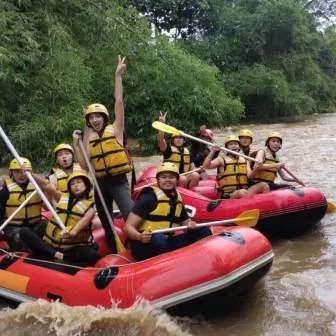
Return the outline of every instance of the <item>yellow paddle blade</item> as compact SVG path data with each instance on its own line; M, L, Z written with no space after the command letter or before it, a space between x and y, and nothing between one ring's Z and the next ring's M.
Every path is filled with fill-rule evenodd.
M335 203L334 205L331 201L327 201L327 211L325 212L330 213L332 213L336 211L336 208Z
M238 215L233 221L236 223L241 223L237 225L249 227L254 227L257 223L259 218L260 212L260 210L258 209L255 209L251 210L245 211Z
M158 130L163 132L172 134L175 133L180 133L181 135L185 134L183 132L179 130L172 126L166 124L159 121L155 121L152 123L152 127Z
M117 250L118 253L122 253L126 251L125 247L124 246L119 237L120 236L116 236L115 238L116 242Z

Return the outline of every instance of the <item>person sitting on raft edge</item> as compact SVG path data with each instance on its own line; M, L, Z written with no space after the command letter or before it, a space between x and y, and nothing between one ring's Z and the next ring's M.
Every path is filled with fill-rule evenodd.
M287 182L297 182L297 180L291 177L287 176L283 168L285 167L284 163L281 163L278 157L277 153L282 147L283 140L282 136L279 132L273 131L268 133L265 143L265 148L258 151L256 155L256 160L260 161L260 165L255 163L253 167L254 173L252 178L252 182L257 183L263 182L269 185L270 190L274 190L282 188L293 188L289 184L277 183L274 182L278 174L281 178L283 180Z
M209 169L217 168L217 180L220 197L226 199L230 198L233 199L237 199L246 197L250 197L256 194L269 192L268 184L264 182L255 183L251 186L249 186L249 178L253 176L254 172L251 169L249 164L246 159L239 155L240 149L240 145L239 138L235 135L231 135L226 137L224 146L231 151L237 153L237 154L229 152L219 155L216 159L212 159L216 151L220 150L220 147L214 147L210 152L203 164L204 168Z
M48 222L43 239L27 228L23 228L20 232L21 240L35 253L49 258L53 258L73 263L78 263L88 265L93 265L99 260L100 256L95 248L91 247L90 240L92 238L91 221L95 214L94 203L90 194L92 186L88 175L83 171L75 171L68 177L67 184L67 193L62 193L55 188L43 175L33 174L33 176L42 189L50 199L55 199L57 203L56 212L68 232L63 231L58 225L54 217Z
M124 230L128 236L132 253L136 260L142 260L189 245L203 238L212 234L208 227L196 228L196 223L190 219L182 201L182 197L176 189L179 181L179 171L176 165L172 163L166 162L158 166L156 175L157 181L157 186L148 187L142 190L125 224ZM163 229L181 225L187 225L189 229L184 233L176 235L161 233L154 233L158 229Z
M171 135L170 142L165 141L164 132L159 131L157 137L160 152L163 154L163 162L169 162L175 164L178 168L179 174L189 173L185 176L181 176L179 181L179 185L188 188L192 188L197 186L200 179L200 174L196 171L190 172L195 169L195 165L191 162L190 158L190 154L189 150L185 146L185 138L179 133L174 133ZM168 113L163 114L161 113L159 117L159 122L166 123L166 114Z

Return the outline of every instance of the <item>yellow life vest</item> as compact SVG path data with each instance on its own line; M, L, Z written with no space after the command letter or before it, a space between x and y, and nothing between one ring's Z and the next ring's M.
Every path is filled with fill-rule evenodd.
M67 188L67 180L69 176L64 170L58 167L54 167L53 170L54 173L57 180L57 190L63 193L65 193L68 191ZM72 172L77 171L82 171L82 170L81 166L77 163L74 163Z
M25 190L23 190L12 178L6 178L5 183L9 192L9 197L6 204L5 209L5 220L28 198L31 193L35 191L35 188L32 183L29 182ZM10 222L10 224L19 225L32 225L36 223L41 220L41 216L42 200L37 192L30 200L15 216Z
M183 208L182 197L177 191L177 198L174 204L171 204L173 200L166 195L164 191L157 187L151 187L156 195L157 201L157 206L153 211L149 213L140 227L140 231L148 231L152 230L163 229L178 225L178 224L174 225L176 221L180 218Z
M43 239L50 245L57 249L67 250L76 246L82 245L86 245L91 235L91 230L90 226L78 233L75 237L63 238L61 234L62 230L58 226L56 221L53 217L48 224L46 230L45 234ZM63 193L56 207L56 211L59 217L69 231L76 226L76 225L83 217L93 204L92 200L88 199L77 200L72 207L68 209L68 206L70 194L68 193Z
M188 149L184 147L183 147L181 151L179 148L175 146L171 146L171 154L168 158L164 158L164 162L170 162L176 164L176 165L179 169L179 173L184 173L190 170L190 154ZM181 167L182 159L183 156L183 167Z
M88 140L89 140L88 149L90 158L94 168L97 177L107 176L108 174L113 175L117 175L127 173L131 171L131 165L128 157L123 146L120 145L115 136L114 132L114 128L111 124L106 126L102 135L102 136L95 132L91 133Z
M233 158L232 156L224 155L222 158L225 166L218 169L217 182L220 190L225 193L230 194L237 190L242 189L248 189L247 168L247 163L245 159L239 156Z
M270 182L274 182L275 179L277 175L277 168L269 168L269 169L257 171L254 176L252 180L259 181ZM267 146L263 151L264 151L265 159L263 163L265 164L278 163L280 162L276 154L271 151Z

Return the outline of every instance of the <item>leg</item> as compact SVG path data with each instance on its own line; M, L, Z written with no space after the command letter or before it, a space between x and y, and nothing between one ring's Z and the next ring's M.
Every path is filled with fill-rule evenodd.
M229 198L234 199L238 199L243 198L248 196L248 194L247 190L243 189L239 189L232 193L231 197Z
M127 219L128 215L131 211L132 209L133 203L128 182L126 175L123 177L121 177L121 179L117 181L113 182L113 187L109 189L109 194L110 192L111 197L116 203L125 221Z
M99 218L101 222L105 232L105 237L108 244L108 245L113 253L116 253L117 251L115 238L113 233L111 225L113 225L113 224L109 222L108 218L105 213L104 208L98 194L96 190L95 191L95 203ZM104 179L99 179L98 182L102 193L109 212L112 214L112 199L109 199L106 189L108 186Z
M23 242L34 252L41 255L45 255L50 257L54 257L57 251L52 247L44 242L37 234L33 232L30 228L25 227L20 230L20 237Z
M136 260L143 260L156 256L160 254L158 250L154 248L154 246L150 243L145 244L140 242L140 241L135 240L131 240L129 241L132 254Z
M255 195L255 194L266 193L270 191L269 185L265 182L260 182L258 183L257 183L248 188L247 192L248 194L247 196L249 197Z
M198 172L194 172L190 174L189 175L187 179L187 184L188 188L192 188L197 186L199 182L200 178L200 174Z
M28 246L25 245L20 236L20 231L24 228L17 225L9 225L4 229L5 237L6 241L11 251L27 251L29 250Z
M211 229L207 227L203 227L193 230L189 230L185 233L180 235L174 236L170 238L170 242L172 249L173 250L189 245L199 240L208 236L212 235Z
M67 262L85 264L89 265L93 265L100 259L100 255L97 252L97 251L92 248L88 246L76 246L78 247L74 247L69 250L64 252L63 255L63 260Z

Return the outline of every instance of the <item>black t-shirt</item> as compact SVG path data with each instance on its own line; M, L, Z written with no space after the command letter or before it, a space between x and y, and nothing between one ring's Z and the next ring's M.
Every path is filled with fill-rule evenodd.
M149 213L153 211L156 207L157 203L157 199L155 194L152 188L145 188L141 193L138 198L133 207L132 212L142 218L145 219ZM184 206L183 204L183 206L180 218L177 222L177 223L181 223L189 218L189 216Z

